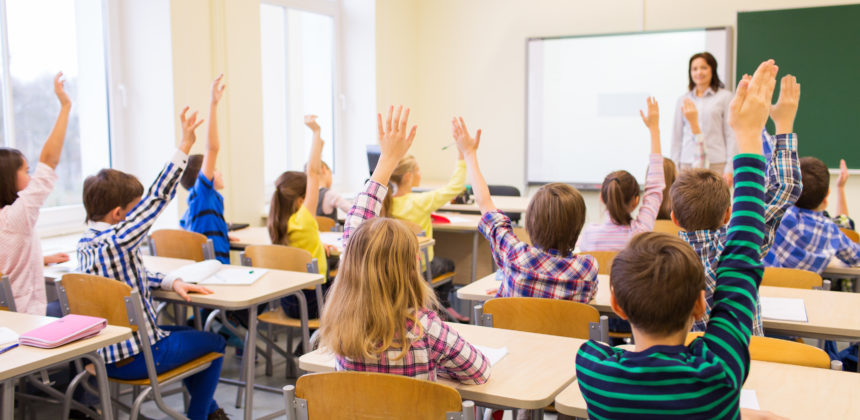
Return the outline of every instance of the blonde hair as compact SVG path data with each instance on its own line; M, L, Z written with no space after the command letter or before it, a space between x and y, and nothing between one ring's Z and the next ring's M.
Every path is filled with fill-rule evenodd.
M323 311L319 330L321 343L340 356L352 359L374 359L390 348L400 348L400 353L395 360L403 358L411 345L406 322L411 321L419 336L423 335L423 330L416 317L416 311L423 308L436 308L438 303L432 290L419 273L420 268L417 237L405 225L393 219L378 217L366 221L355 230L342 257L337 278L328 294Z
M380 215L384 217L391 217L391 208L393 197L397 190L402 187L403 178L408 174L413 173L417 166L417 159L412 155L408 155L400 159L390 178L388 193L383 200L383 206Z

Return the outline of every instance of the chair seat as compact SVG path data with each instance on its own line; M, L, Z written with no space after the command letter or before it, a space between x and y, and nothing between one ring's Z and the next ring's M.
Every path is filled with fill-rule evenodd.
M211 352L178 367L158 375L157 379L159 383L163 383L198 367L208 364L217 359L223 357L222 353ZM128 385L141 386L150 386L151 384L149 377L135 380L128 380L109 377L110 381ZM95 376L95 372L94 365L90 364L85 367L89 374ZM143 357L141 353L140 357Z
M281 326L300 328L301 326L301 321L300 319L288 317L281 309L276 311L268 311L258 315L258 321ZM320 326L320 321L317 317L313 319L309 319L309 329L318 329Z

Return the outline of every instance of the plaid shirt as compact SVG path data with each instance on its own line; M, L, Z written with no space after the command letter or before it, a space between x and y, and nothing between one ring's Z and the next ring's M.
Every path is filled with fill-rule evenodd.
M151 226L168 205L174 194L188 157L178 150L174 157L164 168L151 186L145 197L132 210L124 221L113 225L102 222L90 222L87 230L79 241L77 250L79 270L84 273L97 275L122 281L140 293L145 314L146 332L152 345L166 337L169 333L158 328L150 288L172 289L172 280L166 279L164 274L147 272L141 259L140 246L144 241ZM103 348L99 350L106 363L113 363L138 354L141 350L140 331L135 331L131 339Z
M765 258L764 262L766 266L793 268L816 272L820 274L827 266L832 257L836 257L848 265L860 265L860 245L855 243L839 230L839 226L823 212L792 207L786 213L777 231L775 244Z
M426 308L418 308L416 315L419 326L407 319L407 333L412 345L402 358L398 357L402 351L398 348L391 348L384 351L374 360L353 360L340 356L336 356L336 370L344 370L388 373L430 380L436 380L437 374L463 383L482 384L488 380L490 372L490 363L486 357L440 319L436 313ZM375 217L381 211L382 201L389 190L384 186L371 180L365 184L365 191L358 195L346 217L343 241L346 252L350 252L348 246L349 238L364 221Z
M479 230L490 242L495 262L499 269L502 281L496 297L537 297L570 300L585 303L591 301L597 291L598 283L597 278L598 266L594 257L587 255L562 254L554 249L544 250L521 241L514 235L509 218L498 210L484 214L479 225Z
M766 207L764 212L765 222L765 235L761 249L761 258L765 257L774 241L775 234L783 215L798 199L802 189L800 169L797 153L797 134L785 134L771 136L764 130L761 136L766 147L772 151L767 167L766 193L765 197ZM716 271L719 258L725 248L726 236L726 226L713 230L703 230L679 233L680 237L690 244L698 255L704 267L706 276L706 314L703 319L695 322L692 331L704 331L713 302L713 295L716 282ZM757 300L753 326L753 335L764 335L761 317L761 305Z

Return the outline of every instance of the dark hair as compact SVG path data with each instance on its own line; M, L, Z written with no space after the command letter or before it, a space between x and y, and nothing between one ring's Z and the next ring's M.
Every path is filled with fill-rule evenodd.
M297 201L305 196L307 184L307 176L304 172L292 171L287 171L280 175L275 182L275 188L271 201L267 227L272 243L282 245L289 245L289 240L287 236L289 217L298 210Z
M83 202L86 212L86 221L100 221L115 208L119 207L123 208L129 204L135 199L141 197L144 192L143 186L135 176L113 169L102 169L95 175L85 178L83 190Z
M186 167L180 179L180 183L187 191L194 187L197 178L202 167L204 155L198 154L189 155Z
M802 191L800 196L795 205L800 208L811 210L817 209L826 198L829 192L830 175L827 167L825 163L818 159L813 157L804 157L800 159L800 164L802 180Z
M713 55L708 52L702 52L693 55L689 60L688 69L688 90L692 91L695 86L695 84L690 74L692 66L692 63L695 59L700 58L704 59L707 64L711 69L712 75L710 85L712 90L716 91L720 88L724 87L724 85L720 80L717 71L717 62Z
M628 171L620 170L611 173L605 177L600 194L601 199L606 206L613 223L620 225L629 225L632 220L628 207L631 200L640 195L639 185L635 178Z
M665 186L663 193L663 199L657 215L657 220L671 220L671 202L670 189L676 178L676 165L671 159L663 157L663 166Z
M0 147L0 208L10 205L18 198L17 179L17 173L25 163L25 158L22 152L14 148Z
M682 171L670 189L672 211L680 226L689 233L696 230L713 230L722 226L725 214L731 204L731 193L728 185L723 177L711 170L697 168Z
M585 222L586 206L583 198L578 190L569 185L561 183L549 183L540 188L529 203L526 215L525 228L533 244L539 248L547 250L552 249L564 253L570 253L574 247Z
M678 237L657 232L646 232L635 236L613 260L610 276L610 287L617 303L627 316L631 324L645 333L663 336L685 329L697 299L705 285L704 268L691 246Z

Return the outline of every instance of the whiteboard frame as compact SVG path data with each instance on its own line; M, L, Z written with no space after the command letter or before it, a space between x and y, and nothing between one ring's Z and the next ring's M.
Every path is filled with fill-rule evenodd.
M529 181L529 145L528 141L529 129L529 66L530 61L529 52L529 43L533 41L542 41L563 39L620 36L695 31L726 30L726 46L727 56L725 66L727 79L723 81L727 89L734 92L735 88L735 72L736 50L734 42L733 26L728 26L703 27L667 30L637 31L558 36L531 37L525 38L525 88L525 115L523 152L524 164L523 180L526 187L546 185L551 182L535 181ZM568 184L580 190L595 191L602 189L600 184L564 181Z

